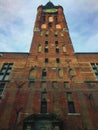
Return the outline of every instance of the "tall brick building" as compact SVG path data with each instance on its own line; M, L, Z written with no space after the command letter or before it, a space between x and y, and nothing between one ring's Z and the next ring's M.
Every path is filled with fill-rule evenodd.
M6 53L4 52L0 53L0 130L98 130L98 53L75 53L73 47L70 37L68 28L64 14L62 6L55 6L52 2L48 2L45 6L39 6L37 10L37 14L34 29L34 35L32 41L31 48L29 53Z

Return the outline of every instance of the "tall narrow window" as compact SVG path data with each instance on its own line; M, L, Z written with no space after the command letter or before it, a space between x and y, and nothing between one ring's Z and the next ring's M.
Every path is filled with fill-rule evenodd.
M41 101L41 113L47 113L47 101Z
M59 53L59 48L60 47L56 46L56 53Z
M47 53L48 53L48 41L45 41L45 45L44 52Z
M42 49L42 47L39 43L38 48L38 52L41 53Z
M58 58L56 58L56 63L60 63L60 59Z
M44 52L47 53L48 53L48 46L45 46Z
M75 113L75 108L73 100L72 92L67 92L67 101L68 105L69 113Z
M42 91L41 96L41 113L47 113L47 92L46 91Z
M14 63L4 63L1 69L0 74L0 80L6 81L9 80L9 76L11 72L13 64Z
M58 46L58 41L55 41L55 45Z
M2 98L3 94L3 93L5 86L6 83L4 82L0 82L0 98Z
M43 69L42 72L42 79L46 79L47 74L46 69Z
M43 90L41 94L41 101L47 101L47 94L46 90Z
M45 58L45 63L48 63L49 59L48 61L48 58Z
M68 102L69 113L75 113L75 111L74 102Z
M63 44L62 48L64 53L66 53L66 48Z
M97 79L98 81L98 63L91 63L92 68Z

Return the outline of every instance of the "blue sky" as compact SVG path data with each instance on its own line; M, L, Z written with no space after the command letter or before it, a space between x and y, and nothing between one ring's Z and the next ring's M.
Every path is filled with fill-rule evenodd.
M44 5L49 1L47 0L40 0L36 2L35 0L0 0L0 52L29 52L30 47L33 34L33 29L37 11L37 7L40 5ZM64 10L64 12L67 22L71 38L72 42L73 43L75 52L98 52L98 0L68 0L70 1L64 0L55 0L51 1L56 5L60 5L63 6Z

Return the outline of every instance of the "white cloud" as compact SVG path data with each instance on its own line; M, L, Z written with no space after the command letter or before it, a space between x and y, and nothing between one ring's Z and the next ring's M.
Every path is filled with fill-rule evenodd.
M33 29L34 24L37 11L37 7L42 4L45 5L46 3L46 1L42 0L43 1L38 1L28 0L30 1L24 0L1 0L0 3L0 46L3 44L2 50L1 48L0 51L24 51L29 51L31 41L32 37ZM78 51L86 51L86 46L87 48L89 47L89 50L92 51L91 43L92 41L94 45L95 44L98 36L98 26L97 28L98 22L98 7L97 0L78 0L77 2L74 0L67 1L63 0L59 1L55 0L52 2L56 5L60 4L59 5L63 6L65 15L67 20L68 26L70 30L72 41L74 42L75 50ZM85 44L85 48L81 47L81 46L84 42ZM98 49L95 48L92 50L98 51ZM98 48L97 45L95 46ZM5 48L6 46L7 50Z
M98 52L98 34L94 35L92 35L92 36L88 38L84 46L83 50L85 51L89 51L90 50L92 52L96 52L94 51Z

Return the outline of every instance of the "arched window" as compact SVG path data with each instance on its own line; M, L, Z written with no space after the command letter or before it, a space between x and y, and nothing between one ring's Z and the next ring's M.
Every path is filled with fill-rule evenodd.
M59 78L62 78L63 76L63 69L59 68L58 70L58 74Z
M33 69L32 67L29 73L29 78L30 80L34 80L36 77L36 68L33 67Z

